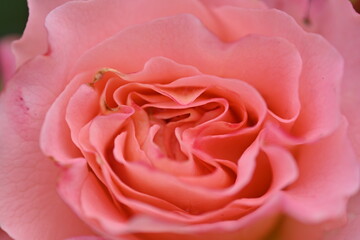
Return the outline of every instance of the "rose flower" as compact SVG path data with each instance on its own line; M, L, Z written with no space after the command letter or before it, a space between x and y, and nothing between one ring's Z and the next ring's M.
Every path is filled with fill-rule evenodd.
M316 1L192 0L123 0L57 1L29 0L30 17L24 35L13 45L17 69L5 83L0 98L1 109L0 166L0 227L15 240L174 239L243 239L247 240L266 239L358 239L360 234L356 226L359 221L359 153L360 55L357 49L360 43L360 18L347 0Z

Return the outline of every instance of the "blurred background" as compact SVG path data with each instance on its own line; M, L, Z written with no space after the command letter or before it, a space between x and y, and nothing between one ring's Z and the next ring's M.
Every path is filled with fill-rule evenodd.
M26 0L0 0L0 37L11 34L16 34L20 35L23 31L24 30L28 15L28 10Z

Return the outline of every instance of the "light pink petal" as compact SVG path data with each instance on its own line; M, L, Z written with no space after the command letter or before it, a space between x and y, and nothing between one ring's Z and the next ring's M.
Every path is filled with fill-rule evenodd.
M346 135L346 125L344 122L337 131L328 137L311 144L305 145L299 150L298 165L300 174L298 180L286 190L287 199L285 206L286 212L303 223L314 224L327 220L338 219L346 214L347 199L356 192L359 186L359 167Z
M6 83L11 77L15 72L15 57L11 49L11 43L18 38L14 36L12 37L7 37L3 39L0 40L0 88L2 87L3 88Z
M24 63L33 57L37 55L44 54L48 49L48 35L45 26L45 19L49 12L55 8L71 0L54 0L50 1L34 0L28 0L29 16L26 28L21 39L17 41L14 45L14 51L16 58L16 64L18 68Z

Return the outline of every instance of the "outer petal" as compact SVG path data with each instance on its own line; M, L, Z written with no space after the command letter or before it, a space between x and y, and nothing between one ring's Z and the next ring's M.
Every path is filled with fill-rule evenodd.
M287 200L285 206L285 210L295 218L302 222L309 224L315 224L330 220L341 219L346 212L346 207L348 199L358 190L359 184L359 166L357 163L355 155L347 139L346 130L346 125L344 122L341 127L334 133L330 136L311 144L305 145L299 150L298 159L299 172L300 174L298 180L286 190Z
M72 0L53 0L49 1L35 0L28 0L29 13L29 17L27 25L25 30L21 39L14 44L14 50L16 57L17 68L19 67L25 62L35 56L40 54L44 54L47 50L48 46L47 39L47 33L45 27L45 19L48 13L58 6L62 5L62 4Z
M360 55L357 50L360 43L360 15L356 13L351 5L350 1L338 0L319 1L297 0L264 0L269 6L281 9L294 17L306 30L321 34L324 37L341 53L345 61L345 68L342 86L342 109L349 122L349 133L358 156L360 156L360 112L357 110L360 103L360 67Z
M67 3L50 13L46 20L46 26L49 33L49 39L52 56L63 56L67 60L63 62L71 69L73 62L86 51L102 41L127 28L150 21L154 19L186 13L194 15L201 19L208 28L217 33L221 31L217 23L206 7L197 1L193 0L175 0L170 3L166 0L155 0L151 1L143 0L134 0L130 1L122 0L94 0L89 2L77 1Z
M226 35L227 41L235 41L249 34L259 34L267 36L284 38L296 46L303 61L303 66L299 85L299 94L301 106L301 111L294 128L294 133L298 135L303 136L307 139L316 139L322 136L330 134L338 125L340 121L339 90L343 67L343 60L336 50L326 41L322 37L304 32L291 17L284 13L276 10L260 9L244 9L227 6L215 9L215 13L222 21Z
M17 240L47 240L52 239L57 240L76 235L92 234L87 227L74 215L56 193L56 181L59 172L52 162L44 156L39 148L39 134L42 121L52 95L47 88L48 84L37 82L42 74L46 75L45 67L50 67L39 59L25 65L7 85L5 90L0 97L0 147L0 181L2 185L0 189L0 226ZM34 66L39 72L26 71ZM32 85L38 83L40 85Z
M342 86L342 109L349 122L349 134L358 157L360 160L360 113L358 109L360 102L360 53L354 49L359 49L360 41L360 15L354 11L349 1L335 0L330 0L325 2L319 1L313 1L313 4L311 5L310 18L313 23L311 30L322 35L331 43L336 47L343 56L345 61L345 69Z

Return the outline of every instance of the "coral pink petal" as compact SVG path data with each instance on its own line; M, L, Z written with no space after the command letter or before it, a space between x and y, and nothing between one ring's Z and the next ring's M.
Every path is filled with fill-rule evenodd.
M357 163L356 158L347 138L346 131L347 130L345 120L340 128L330 136L311 144L303 146L298 157L299 177L295 183L289 187L286 193L287 196L285 206L286 211L295 218L305 223L311 224L315 224L325 220L334 219L342 217L346 214L346 206L348 198L355 193L359 186L359 167Z
M29 16L26 28L21 39L14 43L14 51L16 58L16 66L19 67L24 63L33 57L37 55L44 54L48 49L48 36L47 31L45 27L45 19L48 14L55 8L71 0L54 0L50 1L34 0L28 0Z
M0 173L2 185L0 189L0 207L1 211L0 218L1 227L9 233L9 235L18 240L28 240L30 235L33 239L46 240L50 239L59 240L72 236L77 235L91 234L91 232L78 218L60 198L56 190L56 181L58 177L58 168L47 158L42 153L38 146L39 139L38 132L40 131L41 119L36 113L43 115L35 110L27 108L21 97L33 100L32 108L39 104L39 110L42 103L37 103L35 98L28 95L22 95L18 93L19 87L15 85L16 81L11 81L8 85L7 91L1 95L1 107L0 130L2 135L0 152L1 156L0 167ZM17 119L18 114L24 114L22 118ZM27 130L21 130L25 125ZM14 98L19 100L13 102Z

